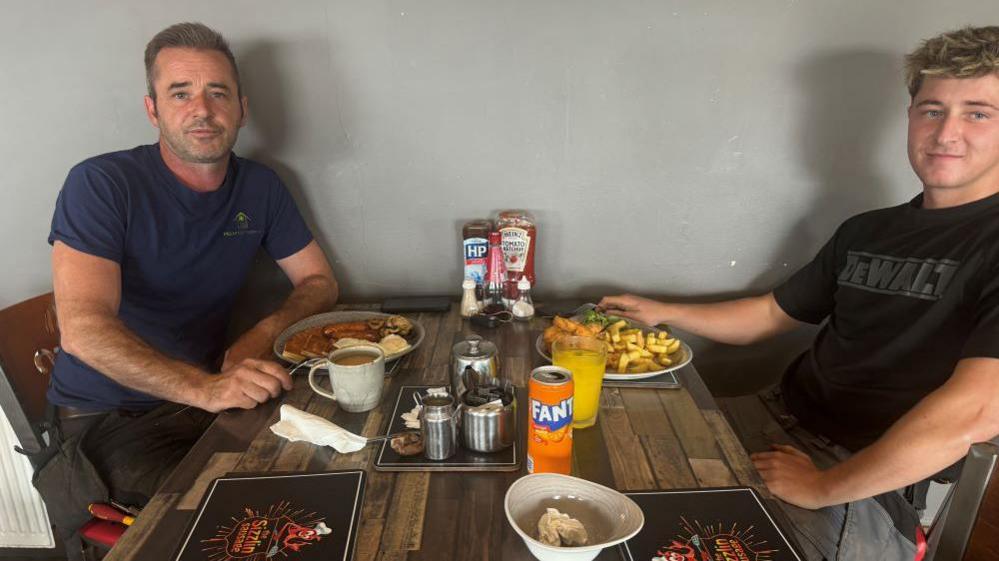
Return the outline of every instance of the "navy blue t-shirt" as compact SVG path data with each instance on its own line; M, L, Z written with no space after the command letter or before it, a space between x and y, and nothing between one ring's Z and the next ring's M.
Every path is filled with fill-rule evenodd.
M130 330L163 354L209 369L216 365L224 349L224 335L234 300L261 245L276 261L302 250L313 238L285 186L273 171L258 163L232 155L224 184L215 191L201 194L182 185L163 162L157 143L94 157L71 169L56 204L49 242L60 241L77 250L117 262L121 268L121 299L118 316ZM58 353L47 397L54 404L96 410L119 408L146 410L163 402L156 397L124 387L64 351Z

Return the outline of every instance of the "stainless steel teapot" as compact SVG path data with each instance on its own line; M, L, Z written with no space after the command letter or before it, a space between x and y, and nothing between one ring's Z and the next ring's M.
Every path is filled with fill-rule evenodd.
M498 349L494 343L484 340L480 336L472 334L467 339L454 344L452 351L452 359L450 376L451 382L451 394L460 401L469 387L492 385L498 385L499 369Z

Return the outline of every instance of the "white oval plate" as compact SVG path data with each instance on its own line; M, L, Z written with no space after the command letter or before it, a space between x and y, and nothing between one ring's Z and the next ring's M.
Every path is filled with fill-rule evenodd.
M379 312L361 311L337 311L314 315L301 320L285 329L274 342L273 353L286 362L290 362L282 355L286 342L295 334L303 330L320 325L358 321L379 318L388 318L398 314L388 314ZM409 348L385 356L385 361L391 361L406 355L414 350L422 343L425 333L424 328L416 321L410 320L413 326L411 333L404 338L411 344Z

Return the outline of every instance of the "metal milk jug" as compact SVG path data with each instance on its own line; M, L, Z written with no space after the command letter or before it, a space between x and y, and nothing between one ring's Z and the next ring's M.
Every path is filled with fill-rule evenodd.
M424 455L431 460L444 460L454 455L457 450L457 439L458 431L457 426L458 418L453 395L433 395L423 398L423 405L419 416L421 427L421 432L424 443Z

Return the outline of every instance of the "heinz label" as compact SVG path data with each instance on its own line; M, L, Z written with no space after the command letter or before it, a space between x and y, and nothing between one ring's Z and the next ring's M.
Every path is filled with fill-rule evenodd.
M501 237L501 245L505 266L508 271L523 272L526 265L528 252L532 241L531 237L526 229L515 227L509 227L500 229Z
M570 397L553 405L549 405L534 399L530 400L532 424L537 428L543 428L552 433L558 431L571 424L573 416L573 398Z
M488 240L484 238L473 237L464 239L463 243L464 263L464 278L474 280L478 286L484 284L487 272Z

